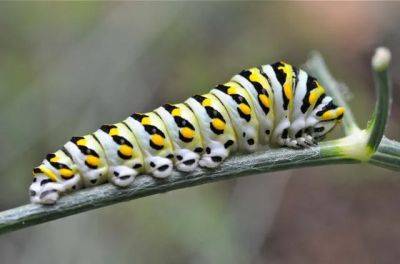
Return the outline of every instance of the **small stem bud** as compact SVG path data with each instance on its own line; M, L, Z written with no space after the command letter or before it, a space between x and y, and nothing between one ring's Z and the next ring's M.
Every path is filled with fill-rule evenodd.
M375 71L382 71L388 68L388 66L391 60L391 53L389 49L385 47L378 47L375 52L374 56L372 58L372 66Z

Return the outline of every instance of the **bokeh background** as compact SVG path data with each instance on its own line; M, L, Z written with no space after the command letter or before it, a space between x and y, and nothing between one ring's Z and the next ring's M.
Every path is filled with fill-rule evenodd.
M385 45L393 51L394 102L387 136L400 139L399 108L400 3L238 3L218 2L190 3L141 2L41 3L2 3L0 9L0 210L8 209L28 202L27 188L31 180L31 168L41 160L45 154L58 148L73 135L81 135L97 129L101 124L119 121L133 111L148 111L163 103L181 101L193 94L204 92L246 67L274 62L283 59L295 65L303 64L311 50L320 50L337 79L347 82L350 92L348 96L359 123L364 126L375 100L370 67L370 58L376 45ZM305 263L398 263L400 256L400 177L397 173L365 165L344 165L302 169L253 176L190 188L119 204L69 217L0 236L0 263Z

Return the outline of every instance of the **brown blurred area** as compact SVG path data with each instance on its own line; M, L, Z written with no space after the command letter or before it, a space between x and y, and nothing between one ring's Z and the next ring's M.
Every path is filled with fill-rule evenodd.
M73 135L81 135L94 130L102 124L119 121L133 111L148 111L165 102L179 102L193 94L205 92L219 82L224 82L243 68L283 60L298 66L305 62L310 51L317 50L322 53L335 77L349 85L350 104L361 126L365 126L375 100L369 60L376 46L384 45L391 49L393 58L394 99L387 137L400 139L399 108L400 3L391 2L310 2L306 3L220 2L169 3L159 2L21 3L2 2L0 9L0 211L28 202L27 188L31 180L31 168L43 158L45 154L58 148ZM336 263L397 263L400 256L400 179L398 173L365 165L343 165L301 169L242 178L153 196L88 212L0 236L0 263Z

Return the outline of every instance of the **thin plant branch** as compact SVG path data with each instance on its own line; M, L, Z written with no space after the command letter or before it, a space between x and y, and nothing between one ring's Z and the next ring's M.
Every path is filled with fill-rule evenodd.
M195 171L187 174L175 172L168 178L162 180L143 175L136 178L133 184L125 189L120 189L110 184L106 184L91 188L81 190L63 197L54 205L48 206L33 204L29 204L8 210L0 213L0 234L98 208L121 202L178 189L244 176L274 171L333 164L350 164L364 162L392 170L400 171L400 143L386 138L383 134L389 110L389 104L391 97L389 79L387 72L390 56L384 69L373 64L373 69L376 75L378 100L375 111L367 129L361 130L355 123L351 110L342 96L338 87L338 83L330 74L321 56L316 53L306 63L339 104L346 107L345 123L346 136L339 139L320 143L320 146L298 150L284 148L270 149L250 154L230 157L218 169L208 170L199 168Z
M369 123L367 129L369 132L370 136L367 144L370 149L371 153L375 152L383 136L390 110L391 98L391 82L388 75L388 68L390 60L390 51L385 48L380 47L382 48L378 48L372 60L372 66L376 91L378 96L377 101L374 112L373 111L372 119Z

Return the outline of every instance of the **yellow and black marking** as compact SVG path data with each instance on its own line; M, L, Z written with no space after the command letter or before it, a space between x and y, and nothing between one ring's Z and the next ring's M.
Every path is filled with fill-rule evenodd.
M66 180L70 179L74 176L75 172L68 166L65 164L59 162L60 158L55 155L54 153L51 153L46 156L47 161L55 168L59 171L61 177Z
M242 95L238 94L237 89L236 87L233 87L232 83L227 83L223 85L218 85L218 86L214 88L226 94L227 94L236 102L238 106L237 109L239 116L248 122L251 120L251 108L247 100Z
M42 180L39 185L43 185L50 182L57 182L58 180L58 178L56 174L44 165L42 164L33 169L33 175L42 174L46 175L48 178L49 179ZM34 177L34 181L36 181L36 177Z
M92 149L88 148L86 145L87 143L85 138L83 137L72 137L70 142L74 143L85 157L85 165L91 169L97 169L101 163L100 158L98 153Z
M210 128L215 134L219 135L223 134L226 126L226 121L222 115L222 114L217 111L216 109L211 106L212 104L211 99L205 97L200 95L196 95L191 98L193 98L197 101L203 106L207 113L207 114L211 120L210 124Z
M243 70L240 74L241 76L245 78L253 85L256 90L258 95L257 98L259 104L261 108L265 114L266 115L270 112L271 104L271 96L268 92L267 87L271 87L268 81L268 79L264 73L263 75L261 70L257 68L251 68L253 69Z
M132 158L133 152L133 145L125 138L119 135L119 133L118 128L114 125L103 125L100 129L111 136L114 142L120 146L117 153L120 158L126 160L128 160Z
M301 110L303 114L307 112L307 111L310 107L314 109L322 103L322 100L326 97L324 88L320 85L314 77L310 76L308 76L306 83L306 93L303 99Z
M147 115L139 113L134 113L130 116L142 124L146 132L150 135L150 139L149 144L153 149L158 150L162 150L164 147L166 135L157 127L151 124L151 120L150 119Z
M339 120L343 118L344 113L344 109L343 107L339 107L336 105L331 101L320 110L315 114L320 117L322 121L326 121Z
M294 93L293 84L296 82L295 79L296 78L294 69L291 65L281 61L282 62L277 62L271 65L280 84L281 84L283 91L282 90L283 100L283 108L284 110L288 110L289 105L292 101Z
M186 119L184 119L181 115L180 109L177 107L173 105L169 104L166 104L162 107L166 110L172 115L177 126L180 128L179 133L179 139L184 142L188 143L192 142L195 136L196 130L195 132L195 127Z

